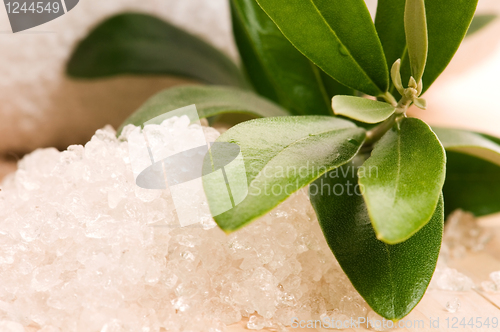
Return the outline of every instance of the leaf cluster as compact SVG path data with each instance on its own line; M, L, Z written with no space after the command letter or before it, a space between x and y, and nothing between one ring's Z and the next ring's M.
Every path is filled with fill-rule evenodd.
M500 139L459 129L433 128L419 119L406 117L406 110L412 105L425 109L426 103L422 96L446 67L469 30L469 35L492 20L491 16L477 17L471 24L478 0L379 0L374 23L363 0L230 0L234 36L242 61L241 69L223 54L203 41L159 19L141 14L125 13L109 19L94 29L78 46L68 64L68 74L81 78L93 78L119 74L164 74L184 76L214 85L177 87L162 92L151 98L124 123L139 125L161 114L191 104L196 104L201 117L213 118L228 113L240 113L256 118L231 127L217 141L236 143L240 146L246 168L249 195L232 209L214 218L225 232L235 231L268 212L297 190L309 185L311 201L329 246L356 289L376 312L387 319L398 320L407 315L421 299L433 274L441 244L444 215L455 209L463 208L480 216L500 211ZM217 210L220 203L217 193L212 193L210 179L203 179L211 209ZM306 172L280 172L276 170L304 168ZM269 188L281 188L278 193Z

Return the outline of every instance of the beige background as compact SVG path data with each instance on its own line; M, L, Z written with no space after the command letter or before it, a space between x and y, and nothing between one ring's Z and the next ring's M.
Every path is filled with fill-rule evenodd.
M433 124L461 127L486 132L500 136L500 23L498 17L493 23L484 30L466 39L445 71L433 85L431 89L425 94L429 107L426 111L416 110L413 114ZM496 13L500 16L500 0L479 0L479 5L477 13Z
M107 124L117 126L148 97L162 89L182 82L177 79L153 77L131 77L89 81L74 81L65 77L64 67L76 42L85 36L92 27L106 17L124 11L139 11L156 15L206 40L235 59L236 51L232 41L227 0L81 0L77 6L65 15L45 24L23 32L12 34L4 5L0 5L0 153L13 153L20 155L41 146L53 146L64 148L73 143L85 143L97 129Z

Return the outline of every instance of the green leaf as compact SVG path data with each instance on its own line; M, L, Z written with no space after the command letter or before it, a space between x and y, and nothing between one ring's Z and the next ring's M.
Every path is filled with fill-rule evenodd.
M452 212L456 209L462 209L470 212L477 216L482 216L495 213L500 212L500 166L473 156L452 151L447 151L447 167L446 180L443 188L443 192L446 202L445 208L446 215Z
M67 73L71 76L81 78L97 78L122 74L139 74L172 75L190 78L213 84L228 85L246 87L247 84L241 72L229 58L206 42L155 17L143 14L125 13L110 18L97 26L76 48L67 65Z
M500 139L489 135L456 129L442 128L433 128L447 151L447 172L445 184L443 190L446 200L446 210L447 214L458 208L471 212L477 216L492 214L500 211L500 168Z
M425 71L423 78L423 93L427 90L448 65L462 41L468 29L476 8L478 0L425 0L428 36L428 53ZM389 68L399 58L403 59L402 66L403 83L407 84L411 74L407 49L405 45L404 14L405 0L379 0L376 18L376 25L387 59ZM397 93L393 87L390 92Z
M275 23L285 36L297 49L324 71L339 82L347 86L371 95L377 96L387 91L389 84L388 70L380 41L366 6L363 0L340 1L308 0L256 0L259 4Z
M313 64L292 45L283 35L273 22L259 6L255 0L231 0L231 7L234 36L244 65L249 78L258 93L278 103L289 110L294 114L303 115L311 114L326 115L331 115L330 99L325 90L320 73L320 69Z
M488 25L494 20L498 17L494 14L477 14L479 15L475 15L471 23L467 32L466 37L468 37L479 31Z
M403 59L406 52L406 39L404 27L404 20L405 0L378 0L377 10L375 20L375 26L381 41L386 58L388 68L391 68L394 63L397 59Z
M464 0L460 1L450 0L425 0L428 32L428 59L423 77L423 93L426 91L447 66L458 49L467 31L474 14L477 4L477 0ZM409 78L409 70L405 76Z
M365 138L365 131L348 121L326 116L297 116L291 117L268 118L251 120L232 127L218 138L216 142L226 142L239 144L243 157L248 184L248 194L244 200L228 211L214 217L218 225L226 232L235 231L260 216L266 213L299 189L307 185L327 171L346 163L357 154ZM203 177L204 185L211 211L216 211L226 204L226 200L221 195L216 183L212 183L210 178Z
M146 121L168 112L190 105L195 104L200 118L205 118L226 113L241 113L257 117L285 116L290 114L288 112L277 105L259 96L252 92L236 88L212 86L178 86L160 92L149 99L121 125L118 131L118 135L125 125L131 124L138 126L143 125Z
M436 136L429 126L419 119L411 118L405 118L386 133L376 145L370 157L364 164L364 169L377 169L376 175L372 172L365 174L359 174L359 182L364 188L364 195L373 226L379 239L390 244L396 244L409 238L426 224L431 218L436 207L445 177L445 169L446 159L444 150Z
M424 0L406 0L404 16L405 24L405 32L408 49L408 52L412 75L416 82L418 83L422 77L427 59L428 44L427 27L425 5Z
M321 71L321 76L323 83L324 86L328 96L328 100L329 100L336 95L355 95L356 91L351 88L347 87L344 85L338 82L331 77L327 74L325 72Z
M395 107L385 102L381 102L364 98L352 96L335 96L332 100L332 105L335 115L342 115L355 120L367 123L377 123L383 121L391 116L395 111Z
M406 316L418 303L423 296L435 269L442 239L443 225L443 201L441 196L430 221L411 238L400 244L390 245L378 240L372 227L365 202L353 185L357 182L353 163L328 173L314 182L310 187L311 202L318 216L319 222L328 244L342 268L356 289L375 312L389 320L399 320ZM331 188L330 195L324 189L323 194L312 192L317 188ZM334 195L334 187L340 194L340 188L344 188L344 194ZM406 222L404 216L400 223ZM351 187L351 195L347 192Z
M433 127L433 131L438 135L439 139L447 151L452 151L459 152L475 156L482 159L489 161L500 166L500 145L484 136L478 133L457 129Z

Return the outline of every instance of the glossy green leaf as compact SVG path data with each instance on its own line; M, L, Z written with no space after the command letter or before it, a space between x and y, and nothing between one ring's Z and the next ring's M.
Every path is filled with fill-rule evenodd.
M493 21L497 18L497 15L493 14L477 14L479 15L475 15L471 23L467 32L466 37L468 37L479 31L490 24Z
M477 0L464 0L460 1L450 0L426 0L425 2L428 32L428 59L423 77L423 92L426 91L447 66L458 49L467 31L471 21L474 15L477 4ZM408 79L410 74L408 69L406 76Z
M307 185L327 171L346 163L356 155L365 138L365 131L348 121L326 116L297 116L291 117L268 118L251 120L232 127L218 138L216 142L224 142L235 143L240 146L243 157L248 183L248 194L244 200L228 211L218 215L214 218L217 223L224 231L229 232L236 230L269 211L299 189ZM217 183L212 183L210 178L203 177L204 185L211 211L217 211L227 203L218 190Z
M331 115L330 99L324 87L319 68L314 65L287 40L273 22L254 0L231 0L231 7L234 36L244 65L249 78L258 93L278 103L295 114L302 115Z
M139 74L172 75L190 78L213 84L240 86L248 86L239 68L224 54L202 40L155 17L143 14L131 13L125 13L110 18L100 24L83 40L78 44L67 65L67 73L71 76L81 78L96 78L122 74Z
M443 191L446 201L446 210L447 214L458 208L471 212L477 216L492 214L500 211L500 168L500 139L489 135L462 130L443 128L433 128L447 151L447 174Z
M376 96L388 90L389 82L388 70L380 41L366 6L363 0L353 0L347 1L335 0L331 1L317 0L257 0L258 3L295 47L328 74L341 83L354 89Z
M338 95L355 95L356 91L338 82L331 77L327 74L325 72L321 71L321 76L323 84L328 96L328 100L330 101L333 96Z
M364 195L373 226L379 239L390 244L396 244L409 238L426 224L430 219L436 207L445 177L445 169L446 159L444 150L436 136L429 126L419 119L411 118L406 118L387 132L375 146L370 158L364 164L365 169L377 169L376 173L359 174L359 182L364 188Z
M428 36L428 58L423 78L423 93L427 90L448 65L461 43L468 29L474 15L478 0L425 0ZM403 84L406 85L410 77L410 65L407 50L403 43L406 39L404 27L404 14L405 0L379 0L376 17L376 27L383 45L389 67L399 58L403 60L402 64ZM392 93L397 93L393 88Z
M482 216L495 213L500 212L500 166L474 156L452 151L447 151L447 167L446 180L443 189L443 193L446 201L445 208L446 215L452 212L456 209L462 209L470 212L477 216Z
M253 92L230 87L208 86L178 86L160 92L149 99L121 125L118 131L118 135L125 125L132 124L138 126L143 125L146 121L168 112L190 105L195 104L200 118L204 118L227 113L241 113L257 117L273 117L290 115L287 111L272 102L257 95Z
M378 0L377 9L375 20L375 25L383 47L387 62L388 68L391 68L394 63L397 59L402 59L406 53L406 39L404 27L404 20L405 0ZM406 86L408 82L404 82Z
M328 244L342 268L356 289L375 312L389 320L398 320L403 318L416 306L423 296L435 269L442 239L443 225L443 201L441 196L430 221L411 238L400 244L390 245L378 240L372 227L365 202L360 193L360 188L355 188L356 180L354 164L348 164L321 177L310 186L311 201ZM400 222L403 223L407 220L403 217ZM342 195L340 187L345 191ZM351 194L347 193L350 187ZM329 193L326 188L331 188ZM323 195L319 190L323 190Z
M427 27L425 5L424 0L406 0L404 16L405 24L405 32L408 50L408 55L410 63L411 71L413 77L416 81L418 83L422 77L427 59L428 44Z
M360 97L350 96L335 96L332 100L332 106L333 110L336 115L342 115L349 118L366 123L377 123L383 121L391 116L395 111L395 107L385 102L381 102Z
M484 136L477 133L458 129L434 127L433 130L438 135L439 139L447 151L452 151L459 152L475 156L482 159L489 161L498 165L500 165L500 145Z

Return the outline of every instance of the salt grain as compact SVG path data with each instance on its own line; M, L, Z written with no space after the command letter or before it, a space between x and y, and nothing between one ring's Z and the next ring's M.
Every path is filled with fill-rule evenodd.
M481 284L481 288L486 292L498 292L500 289L500 271L495 271L491 273L490 272L489 278L490 276L490 280L484 281Z
M495 271L491 273L490 273L489 277L496 285L500 287L500 271Z
M491 238L491 232L480 226L474 216L470 213L459 210L457 210L449 216L446 223L443 237L443 241L448 247L450 258L461 258L469 251L478 251L483 249L485 245Z
M0 331L5 332L25 332L25 331L24 327L20 324L16 322L8 321L0 321Z
M488 292L498 292L498 287L494 282L490 281L484 281L481 283L481 287L483 291Z
M452 291L468 291L474 288L475 285L472 279L456 270L447 266L448 262L454 259L459 259L469 252L482 250L484 246L491 238L491 232L479 225L473 215L460 210L457 210L450 215L446 221L441 249L437 266L429 287L431 289L436 289ZM482 283L482 288L488 291L492 291L494 284Z
M461 303L459 299L458 298L454 298L454 299L448 302L447 302L446 306L446 310L451 313L454 313L458 311L460 307Z
M260 330L270 325L266 320L265 318L255 315L251 315L247 324L247 328L251 330Z
M450 268L445 266L437 267L434 274L429 287L442 290L453 291L468 291L474 288L475 286L474 282L467 276L459 272L455 269Z

